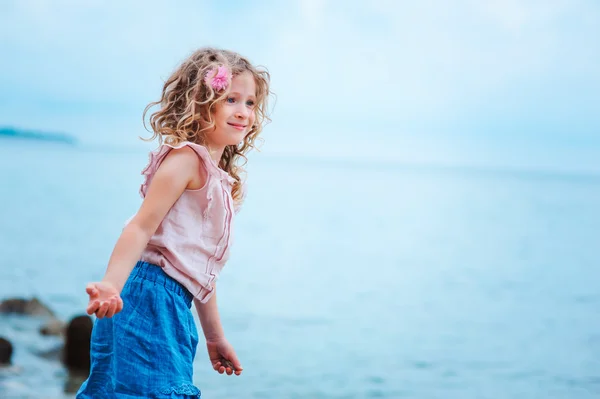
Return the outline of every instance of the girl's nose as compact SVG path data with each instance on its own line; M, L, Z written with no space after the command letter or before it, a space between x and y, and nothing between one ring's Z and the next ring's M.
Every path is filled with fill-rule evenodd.
M238 109L235 116L240 119L247 118L248 116L248 110L247 110L244 108L240 109Z

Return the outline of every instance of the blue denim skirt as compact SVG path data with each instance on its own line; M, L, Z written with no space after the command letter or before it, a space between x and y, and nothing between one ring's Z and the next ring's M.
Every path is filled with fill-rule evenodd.
M140 261L134 268L121 293L124 305L122 311L111 318L96 319L92 332L91 345L91 366L89 378L83 383L76 396L77 399L92 398L108 399L113 398L154 398L158 399L175 398L200 398L200 390L193 385L193 363L198 342L198 332L190 309L193 297L187 289L169 276L158 266Z

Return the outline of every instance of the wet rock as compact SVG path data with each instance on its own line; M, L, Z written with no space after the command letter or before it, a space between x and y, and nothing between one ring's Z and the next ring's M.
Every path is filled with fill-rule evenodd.
M65 333L65 341L63 353L63 363L70 371L85 375L89 374L90 364L90 345L93 323L91 317L84 315L80 315L71 319L67 326Z
M39 331L41 335L50 336L59 336L64 334L66 325L63 321L56 319L51 319L51 320L42 326L41 326Z
M0 366L7 366L11 365L12 356L13 352L13 346L11 342L7 339L3 337L0 337Z
M54 313L49 308L36 298L35 297L31 299L17 298L11 298L3 300L0 304L0 314L4 314L13 313L25 315L55 317Z

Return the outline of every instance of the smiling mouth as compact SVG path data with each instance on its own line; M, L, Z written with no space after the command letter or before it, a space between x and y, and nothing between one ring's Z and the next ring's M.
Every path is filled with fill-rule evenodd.
M231 123L229 123L227 124L239 130L243 130L246 129L247 125L237 124Z

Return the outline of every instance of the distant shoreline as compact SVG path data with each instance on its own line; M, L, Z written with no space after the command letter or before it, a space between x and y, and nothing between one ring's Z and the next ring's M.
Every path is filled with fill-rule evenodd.
M76 138L70 135L61 133L45 132L39 131L25 130L8 127L0 127L0 138L6 137L7 138L14 138L41 141L55 142L73 145L77 143Z

